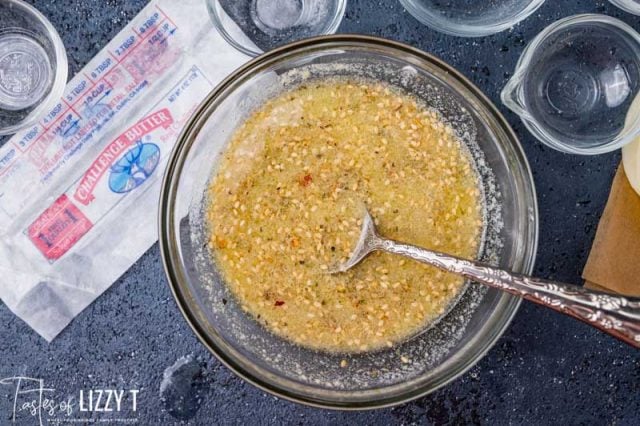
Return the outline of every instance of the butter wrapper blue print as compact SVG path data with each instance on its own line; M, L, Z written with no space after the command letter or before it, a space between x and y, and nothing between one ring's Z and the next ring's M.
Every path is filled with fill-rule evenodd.
M197 106L216 84L248 59L225 42L211 25L203 0L178 1L160 0L151 3L82 70L68 84L63 98L37 125L14 136L0 150L0 297L5 304L49 342L77 315L123 274L157 239L157 207L162 176L170 153L182 128Z

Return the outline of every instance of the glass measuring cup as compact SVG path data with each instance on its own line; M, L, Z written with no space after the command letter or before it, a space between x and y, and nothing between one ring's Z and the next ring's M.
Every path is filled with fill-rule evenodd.
M596 14L584 14L566 18L551 25L541 32L526 48L518 63L514 74L501 93L503 104L520 116L525 125L541 142L561 151L577 154L597 154L612 151L631 141L638 133L640 126L640 114L630 114L630 108L640 89L640 35L626 24L614 18Z
M62 95L68 75L68 66L65 48L56 30L46 18L35 8L20 0L6 0L0 2L0 135L12 134L34 123L59 100Z

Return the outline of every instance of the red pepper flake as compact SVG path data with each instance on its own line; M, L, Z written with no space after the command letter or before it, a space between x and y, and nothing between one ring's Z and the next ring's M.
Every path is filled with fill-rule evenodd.
M299 184L304 187L308 186L312 181L313 179L311 175L309 174L307 174L305 175L299 179Z
M276 300L278 301L275 301L275 306L277 307L281 306L285 304L285 302L280 300Z
M217 236L215 238L215 242L218 248L223 249L225 249L226 248L228 243L223 237Z

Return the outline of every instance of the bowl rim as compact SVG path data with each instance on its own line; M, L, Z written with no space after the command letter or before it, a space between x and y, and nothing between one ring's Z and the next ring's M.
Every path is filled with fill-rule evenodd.
M501 295L495 309L504 312L501 316L494 315L489 318L486 335L477 352L446 377L430 388L418 387L408 390L399 396L393 395L375 399L352 401L329 400L300 394L245 371L237 360L218 348L201 325L188 302L188 296L183 293L179 273L183 271L174 255L177 250L170 246L176 241L173 224L175 217L173 210L169 208L175 195L175 187L190 147L198 133L206 123L212 102L227 90L229 86L257 67L264 63L301 49L325 45L334 48L341 43L351 46L362 46L389 48L412 55L438 66L474 94L496 121L496 123L512 142L513 155L519 157L524 179L529 183L531 204L530 208L529 244L521 258L522 265L517 270L523 273L531 273L535 262L538 244L538 206L535 185L530 167L520 142L506 120L495 106L478 88L455 69L436 57L405 44L373 36L355 35L326 35L294 42L268 52L250 61L236 70L216 86L203 101L184 127L170 156L162 183L158 213L159 243L163 265L170 289L183 316L202 344L224 365L241 378L266 392L283 399L310 406L350 411L391 407L422 397L444 386L464 374L486 355L508 327L520 306L521 298L505 293ZM345 391L331 391L338 394ZM481 339L473 338L475 342Z
M59 101L63 94L66 85L69 72L68 60L65 46L57 30L44 14L33 6L23 0L9 0L8 2L13 4L29 13L41 23L46 30L48 37L53 45L56 62L56 66L54 70L55 74L49 94L21 121L12 125L6 127L0 128L0 136L15 134L21 130L33 125L50 109Z
M628 13L635 15L640 15L640 6L637 2L626 0L609 0L611 4Z
M425 25L437 31L450 35L462 37L480 37L504 31L529 17L533 13L542 6L545 0L530 0L528 5L519 12L508 19L504 19L484 25L477 25L459 24L447 19L440 17L427 9L416 0L399 0L402 5L412 16Z

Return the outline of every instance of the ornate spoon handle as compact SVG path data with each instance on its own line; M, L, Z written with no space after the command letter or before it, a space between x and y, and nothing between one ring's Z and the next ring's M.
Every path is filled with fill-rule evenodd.
M600 292L591 291L578 286L534 278L506 271L478 262L463 259L441 253L394 241L377 237L371 248L402 255L447 271L461 275L469 279L510 293L574 317L618 338L635 347L640 349L640 299L630 299Z

